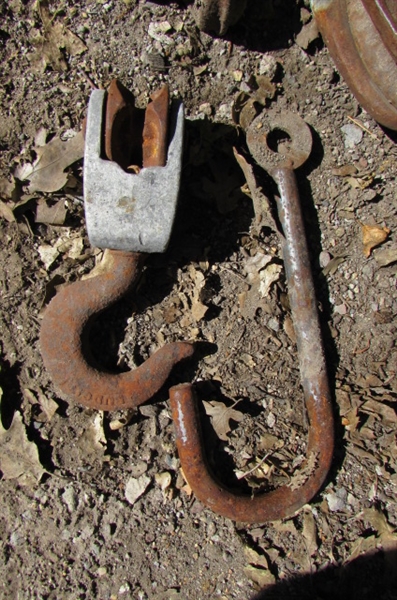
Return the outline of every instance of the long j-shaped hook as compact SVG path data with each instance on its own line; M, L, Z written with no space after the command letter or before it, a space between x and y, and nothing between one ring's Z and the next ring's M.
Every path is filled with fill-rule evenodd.
M256 496L243 496L232 492L219 483L211 473L206 462L193 388L189 383L170 388L170 399L176 431L177 446L183 472L194 493L205 505L223 516L242 522L264 522L284 518L291 515L311 499L323 484L331 465L334 443L334 432L332 406L317 310L317 306L296 179L293 169L301 165L311 152L311 133L306 124L296 115L288 113L281 116L273 113L254 121L248 133L248 145L256 160L268 169L277 184L280 196L278 200L278 213L284 234L283 251L288 291L298 350L302 385L309 424L306 460L300 470L299 484L292 483ZM291 147L285 156L270 152L267 143L268 128L266 118L273 123L272 131L285 131L290 139Z

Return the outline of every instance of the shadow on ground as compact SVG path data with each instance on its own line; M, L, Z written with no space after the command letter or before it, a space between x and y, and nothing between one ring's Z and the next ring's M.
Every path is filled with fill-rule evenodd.
M397 550L379 551L361 556L345 565L338 567L334 566L323 569L315 573L294 577L266 588L250 599L253 600L281 600L288 599L311 600L395 600L397 596Z

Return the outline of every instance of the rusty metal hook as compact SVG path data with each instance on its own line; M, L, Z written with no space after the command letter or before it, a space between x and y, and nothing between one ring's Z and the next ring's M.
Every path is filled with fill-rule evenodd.
M93 317L121 298L136 282L143 259L141 254L121 251L105 251L105 260L101 263L102 273L88 279L77 282L61 290L47 307L40 332L40 343L44 364L56 387L64 398L74 400L86 406L100 410L110 410L136 407L152 397L166 381L174 365L193 354L193 345L186 342L177 342L168 344L160 349L135 370L115 374L105 372L93 361L86 343L88 327Z
M257 496L243 496L232 492L219 483L211 473L206 462L193 388L189 383L170 388L170 400L176 431L177 446L183 472L192 490L202 503L216 512L231 519L244 522L264 522L284 518L291 515L312 498L324 482L331 464L334 444L333 414L314 289L296 179L293 169L299 167L310 154L312 143L310 129L297 115L290 113L279 114L269 111L256 118L248 131L247 140L251 153L259 164L268 170L276 182L279 190L278 213L284 235L283 251L289 297L299 356L301 378L309 424L306 461L300 471L301 483L296 487L287 485ZM268 136L271 131L286 132L292 145L281 154L271 151L268 144Z
M141 270L144 254L140 252L123 250L124 244L156 250L162 249L168 242L174 215L178 189L166 189L178 187L178 179L183 130L183 113L178 113L180 127L176 146L170 147L169 154L173 154L173 165L164 166L167 158L167 139L168 89L164 88L152 96L152 101L146 110L140 149L143 160L142 177L125 173L117 163L100 159L102 126L101 119L104 97L102 92L94 91L87 125L85 194L86 212L92 232L102 239L112 240L105 248L121 246L119 250L105 250L104 260L100 265L100 273L62 289L50 303L45 312L40 333L40 345L44 363L55 385L63 396L95 409L106 410L136 407L152 397L164 384L175 364L193 354L194 346L187 342L170 343L159 350L134 371L115 374L104 372L93 360L86 342L89 325L94 317L123 296L136 282ZM118 144L126 114L137 123L138 119L125 89L114 81L110 87L105 120L105 151L109 161L116 155L122 158L123 148ZM169 193L166 207L148 201L148 197L155 192L154 184L163 185L165 194ZM102 194L117 194L117 186L121 190L118 215L116 206L102 206ZM135 206L137 227L129 227L128 218L132 216L125 211L127 200ZM118 229L106 221L106 214L122 227L127 224L125 236L120 236ZM157 208L164 223L163 231L154 220L153 211ZM129 148L138 146L134 137L124 136ZM110 174L100 178L107 167ZM141 198L143 208L136 207ZM128 199L122 195L130 192ZM149 239L151 231L155 240Z

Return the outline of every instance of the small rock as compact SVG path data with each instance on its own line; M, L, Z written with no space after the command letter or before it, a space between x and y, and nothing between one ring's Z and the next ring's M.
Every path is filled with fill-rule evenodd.
M143 475L135 479L132 477L127 480L125 491L125 496L128 502L133 505L146 490L151 480L147 475Z
M207 102L202 104L199 107L199 113L201 113L207 116L211 116L212 114L212 108L210 104L210 103Z
M128 584L130 583L125 583L121 585L119 589L119 594L122 595L127 593L131 591L131 586Z
M361 142L363 136L363 132L360 128L353 124L347 124L340 128L345 137L344 142L345 148L350 149L354 147Z
M336 305L334 308L334 312L340 315L346 315L347 313L347 308L345 304L339 304L341 305Z
M272 331L278 332L280 328L280 325L278 320L276 317L272 317L268 320L267 325Z
M278 63L274 56L270 55L264 55L260 62L259 67L259 75L266 75L269 79L273 79L277 71Z
M276 422L276 418L274 414L270 412L267 417L266 420L266 422L269 428L273 428Z
M319 257L319 263L321 268L325 268L330 262L331 260L331 256L328 252L324 251L321 251Z
M71 513L75 511L77 507L78 499L76 494L72 486L68 486L65 490L61 496L62 499L66 505L70 513Z

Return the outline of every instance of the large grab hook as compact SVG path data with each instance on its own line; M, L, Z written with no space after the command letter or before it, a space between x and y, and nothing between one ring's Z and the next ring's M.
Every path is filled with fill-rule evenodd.
M66 399L72 399L88 407L106 411L136 407L152 397L166 381L174 365L193 354L194 349L192 343L182 342L170 343L160 349L140 366L132 371L114 374L105 372L94 362L87 344L88 327L92 318L122 297L136 282L143 259L141 254L122 251L105 251L105 258L102 262L103 272L99 275L73 284L61 290L47 307L40 332L40 345L45 366L56 387Z

